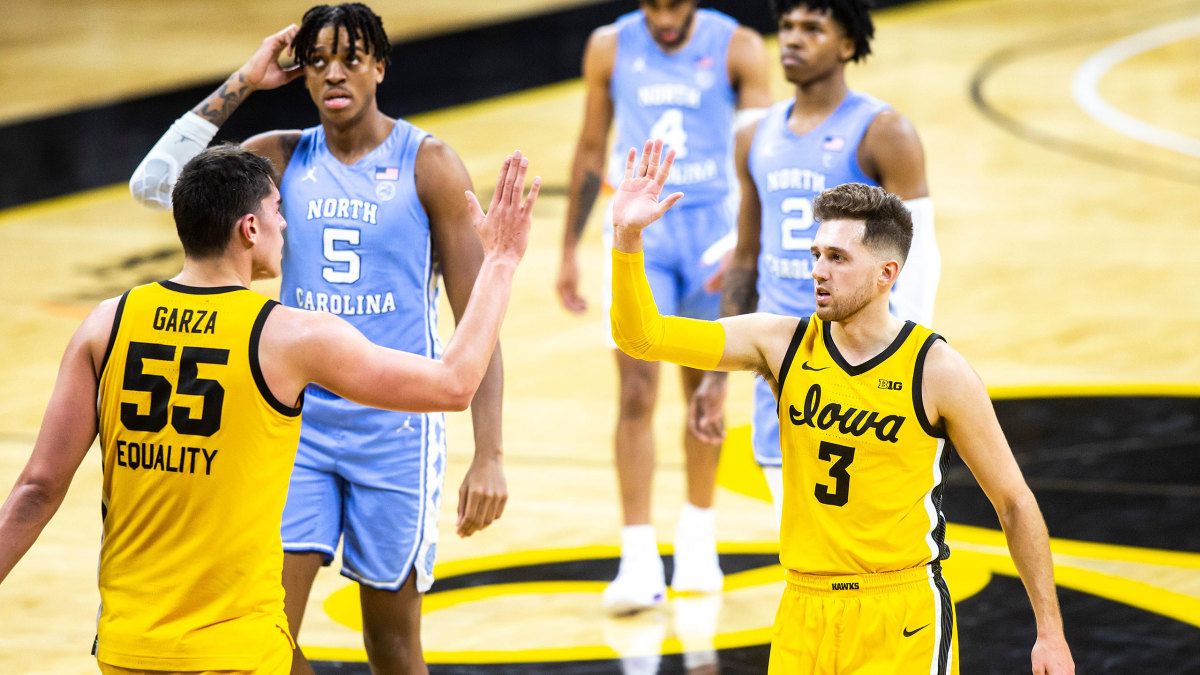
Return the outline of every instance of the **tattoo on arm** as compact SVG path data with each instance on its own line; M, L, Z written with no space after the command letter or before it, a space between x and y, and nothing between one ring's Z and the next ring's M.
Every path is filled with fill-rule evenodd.
M593 171L586 171L583 178L578 194L578 207L576 221L571 224L572 232L576 240L580 238L586 226L590 214L601 187L601 177Z
M245 99L249 92L243 74L239 71L196 107L193 111L218 127L222 125Z
M722 317L751 313L756 310L758 297L756 288L757 270L731 267L726 274L720 305L720 313Z

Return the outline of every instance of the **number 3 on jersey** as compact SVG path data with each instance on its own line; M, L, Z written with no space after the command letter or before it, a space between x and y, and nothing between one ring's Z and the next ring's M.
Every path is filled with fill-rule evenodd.
M675 159L683 159L688 155L687 145L688 135L684 129L682 109L672 108L666 110L654 124L651 128L649 133L651 138L662 140L666 148L675 150Z
M830 477L834 479L833 487L818 483L815 487L815 498L821 503L833 506L844 506L848 501L850 476L847 470L854 458L855 448L826 441L822 441L819 447L818 455L821 460L832 461L836 458L829 470Z
M328 283L348 284L356 282L361 276L361 259L359 254L351 247L358 246L360 242L360 231L355 229L328 227L323 229L323 251L325 259L332 264L323 266L322 271L322 276Z

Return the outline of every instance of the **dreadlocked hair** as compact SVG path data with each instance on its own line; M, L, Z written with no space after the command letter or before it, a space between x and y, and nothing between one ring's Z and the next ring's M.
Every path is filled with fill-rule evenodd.
M335 29L332 48L334 53L338 52L341 29L345 29L348 37L350 57L360 49L386 65L390 65L390 43L382 25L382 20L365 4L355 2L336 5L320 5L312 7L304 15L299 30L291 44L298 63L302 65L311 65L317 37L323 28L331 26Z
M847 36L854 40L855 52L851 60L857 62L871 54L870 42L874 35L874 26L869 11L873 6L873 0L770 0L771 10L776 21L792 10L802 6L816 12L829 13L843 28Z

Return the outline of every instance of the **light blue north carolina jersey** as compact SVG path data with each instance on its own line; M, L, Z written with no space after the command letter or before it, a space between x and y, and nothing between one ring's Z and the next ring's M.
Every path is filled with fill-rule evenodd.
M761 245L758 263L758 311L799 317L808 316L816 310L810 246L818 227L813 218L813 200L822 190L853 182L878 185L861 171L857 158L859 144L869 125L889 105L864 93L850 91L836 110L811 132L798 136L786 126L795 101L791 99L773 105L757 127L749 155L749 167L761 205ZM752 445L756 461L763 466L781 466L781 455L776 400L770 388L760 377L755 386L752 425Z
M861 170L857 158L859 144L868 127L879 113L888 108L886 104L864 93L850 91L836 110L811 132L798 136L787 127L787 120L795 102L791 99L773 105L758 125L749 153L749 167L761 204L761 245L758 263L758 311L794 316L807 316L816 310L810 248L817 229L813 216L812 201L820 192L844 183L878 184Z
M323 127L305 129L284 174L281 189L287 223L280 295L284 305L339 314L376 344L431 357L440 357L441 346L437 333L437 270L433 260L429 222L415 190L414 165L419 148L427 133L400 119L389 136L380 145L350 167L337 160L327 148ZM393 415L351 403L314 384L306 392L305 424L321 421L339 424L359 435L353 442L365 445L375 440L395 440L394 424L363 418L374 413Z
M686 192L686 206L702 206L727 199L731 187L733 142L732 127L736 101L728 74L727 57L729 44L738 22L714 10L698 9L692 34L684 46L669 55L653 40L640 9L616 20L618 40L609 93L613 102L616 133L608 171L608 180L614 187L621 182L629 147L641 149L648 138L660 138L677 153L666 190Z

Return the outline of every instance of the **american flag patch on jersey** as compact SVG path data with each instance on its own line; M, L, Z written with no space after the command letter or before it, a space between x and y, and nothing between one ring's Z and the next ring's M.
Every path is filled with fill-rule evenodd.
M845 141L843 137L839 136L829 136L824 139L822 147L824 151L841 151L845 146Z
M376 167L375 180L381 180L398 181L399 177L399 167Z

